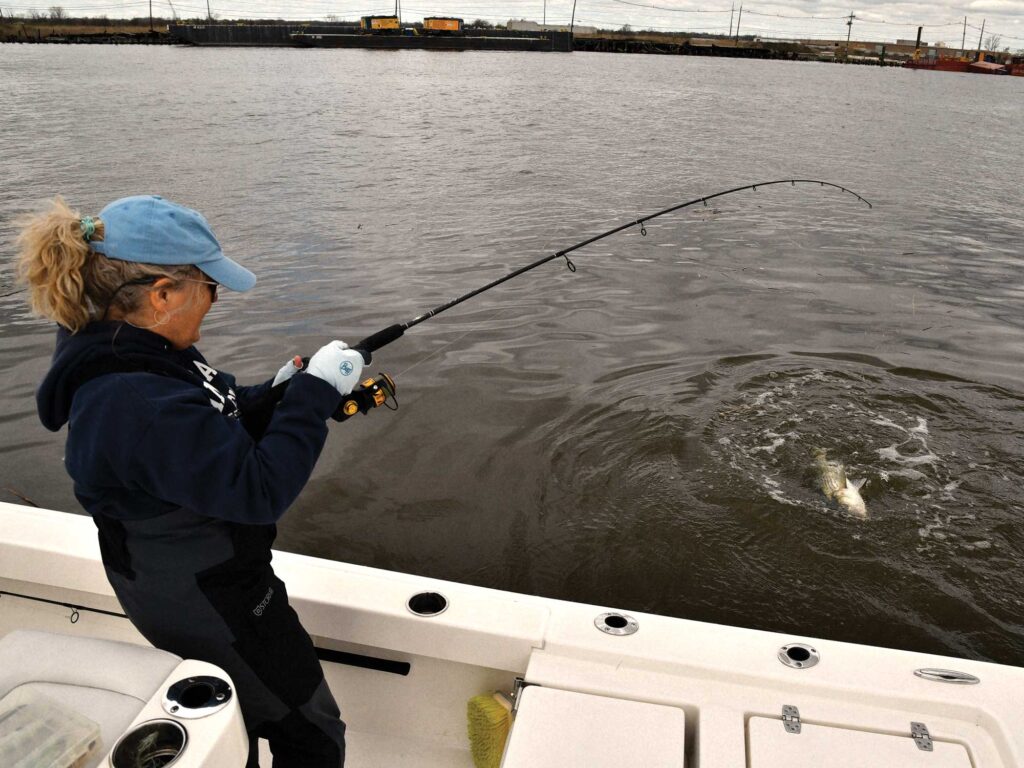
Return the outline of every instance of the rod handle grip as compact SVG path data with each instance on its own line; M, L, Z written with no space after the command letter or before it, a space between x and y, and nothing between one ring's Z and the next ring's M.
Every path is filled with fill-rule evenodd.
M394 324L365 338L353 345L353 349L360 352L363 357L366 364L370 364L372 357L371 353L401 337L404 333L404 327L399 324Z

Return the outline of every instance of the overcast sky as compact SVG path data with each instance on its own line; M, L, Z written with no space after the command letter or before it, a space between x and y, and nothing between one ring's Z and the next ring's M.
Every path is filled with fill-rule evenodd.
M977 46L981 24L985 21L985 38L991 33L1002 35L1002 46L1024 50L1024 0L932 0L916 2L885 2L881 0L787 0L775 2L745 2L740 32L771 37L845 38L847 29L845 17L854 12L853 39L882 41L916 37L916 26L925 24L924 41L943 41L960 48L967 16L967 48ZM735 14L731 14L732 0L576 0L576 23L615 29L627 24L634 28L726 33L738 22L740 0L735 1ZM415 21L431 15L451 15L502 23L513 17L541 21L545 13L549 23L569 22L573 0L526 0L490 2L486 0L406 0L402 4L402 19ZM361 15L394 12L395 0L209 0L212 13L221 18L256 18L323 19L330 15L353 20ZM45 12L51 5L60 4L70 15L147 16L150 0L46 0L0 0L4 14L28 15L31 10ZM171 4L181 17L206 15L206 0L152 0L153 15L170 16Z

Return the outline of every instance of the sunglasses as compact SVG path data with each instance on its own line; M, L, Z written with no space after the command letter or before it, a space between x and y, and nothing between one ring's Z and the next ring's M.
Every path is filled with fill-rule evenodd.
M160 275L155 275L126 281L119 285L111 294L110 301L112 302L119 292L126 287L138 285L151 285L164 277ZM211 297L211 301L216 301L219 283L213 281L194 278L178 278L183 281L199 283L209 286Z
M211 301L216 301L219 283L215 281L204 280L192 278L181 278L185 281L198 283L207 285L209 288L211 296Z

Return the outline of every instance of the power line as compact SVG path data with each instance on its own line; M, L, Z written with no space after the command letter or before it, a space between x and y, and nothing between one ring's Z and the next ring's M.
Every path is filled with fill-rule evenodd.
M723 14L729 11L719 10L691 9L683 9L637 3L630 0L608 0L611 2L660 11L680 13L703 14Z

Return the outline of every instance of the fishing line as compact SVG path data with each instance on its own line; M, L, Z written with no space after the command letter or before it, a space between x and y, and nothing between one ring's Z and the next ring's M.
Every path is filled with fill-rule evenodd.
M475 331L476 329L471 328L448 342L443 344L438 348L428 353L403 370L398 372L395 376L400 378L417 367L433 358ZM548 230L548 235L543 246L540 251L547 251L552 240L555 236ZM488 322L492 320L501 312L503 308L499 307L489 314L486 319ZM559 227L559 232L565 227Z
M401 377L444 351L475 331L477 329L469 329L455 338L436 349L430 352L403 370L397 373L395 377ZM487 318L487 321L493 320L495 316L501 312L501 308L494 310Z
M563 258L568 269L572 272L576 272L576 266L569 257L570 254L586 246L633 227L639 227L642 234L646 234L645 223L665 215L699 204L707 208L709 201L746 190L757 192L759 188L783 184L816 184L822 187L834 188L853 196L872 209L872 204L858 193L835 183L813 179L783 179L745 185L689 200L654 213L639 217L535 261L483 286L436 307L403 323L397 323L359 341L353 348L361 352L368 364L373 352L401 337L409 329L476 296L553 260Z

